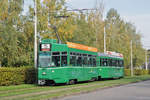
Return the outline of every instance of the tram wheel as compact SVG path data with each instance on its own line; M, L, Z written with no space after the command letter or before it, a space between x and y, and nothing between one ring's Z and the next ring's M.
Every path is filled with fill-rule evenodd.
M75 80L69 80L68 84L71 85L75 84Z
M55 86L57 84L52 80L47 80L46 83L47 86Z
M98 79L94 77L92 78L91 78L90 82L96 81Z

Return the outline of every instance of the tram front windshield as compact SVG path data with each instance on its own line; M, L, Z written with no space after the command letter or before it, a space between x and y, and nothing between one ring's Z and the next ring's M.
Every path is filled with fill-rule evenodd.
M39 67L50 67L51 62L51 58L50 54L39 54Z

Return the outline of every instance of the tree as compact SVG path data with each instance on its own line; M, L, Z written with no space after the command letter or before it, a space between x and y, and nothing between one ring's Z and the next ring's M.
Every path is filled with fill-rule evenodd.
M20 18L20 14L22 11L23 0L1 0L0 3L1 4L0 11L0 29L1 27L0 36L0 41L1 39L0 47L1 51L0 52L0 60L2 64L2 66L10 66L16 64L14 63L18 61L18 58L20 55L18 52L20 48L19 48L18 44L19 40L18 42L18 37L20 34L18 26L19 26Z

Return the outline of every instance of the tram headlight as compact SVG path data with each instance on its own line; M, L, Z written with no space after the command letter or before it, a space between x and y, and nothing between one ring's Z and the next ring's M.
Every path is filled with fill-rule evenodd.
M44 75L47 73L45 72L41 73Z
M53 69L52 72L55 72Z

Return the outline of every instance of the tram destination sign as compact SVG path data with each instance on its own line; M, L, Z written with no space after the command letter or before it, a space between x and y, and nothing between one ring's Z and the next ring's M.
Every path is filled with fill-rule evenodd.
M51 49L51 45L49 44L41 44L41 51L50 51Z

